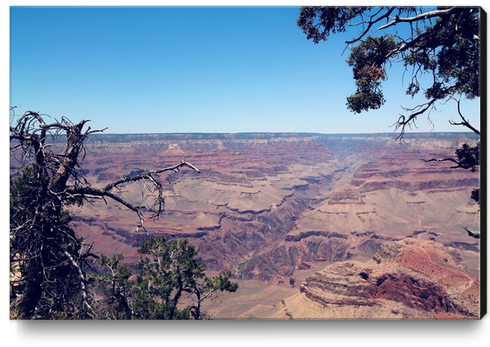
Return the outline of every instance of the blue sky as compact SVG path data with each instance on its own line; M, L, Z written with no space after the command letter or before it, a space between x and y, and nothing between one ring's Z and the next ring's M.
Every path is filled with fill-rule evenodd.
M401 67L393 66L388 72L389 79L382 85L387 102L380 110L355 115L345 108L346 98L355 91L351 68L345 63L349 50L342 55L346 41L356 34L357 30L332 36L327 42L316 45L306 37L296 25L299 7L43 7L11 7L10 15L10 105L17 106L16 113L32 110L58 118L65 116L75 122L91 118L91 128L108 128L107 133L241 132L297 132L352 133L391 132L390 126L403 111L400 106L414 106L424 100L412 100L404 94L409 78L402 79ZM458 117L454 103L438 106L439 112L431 115L436 131L465 131L460 127L450 126L447 120ZM479 123L479 99L463 102L462 111L473 124ZM431 131L426 116L421 116L418 131Z

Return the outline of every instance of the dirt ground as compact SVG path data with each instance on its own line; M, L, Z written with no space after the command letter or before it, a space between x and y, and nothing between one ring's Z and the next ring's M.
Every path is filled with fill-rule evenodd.
M320 263L307 270L296 270L293 277L295 285L286 284L272 285L264 282L253 280L233 280L239 284L239 288L236 292L232 293L225 292L216 294L213 298L203 303L203 310L207 312L212 319L237 319L240 315L258 305L273 305L281 303L282 300L299 292L300 285L306 278L323 269L329 263ZM214 276L218 273L207 272L206 276Z

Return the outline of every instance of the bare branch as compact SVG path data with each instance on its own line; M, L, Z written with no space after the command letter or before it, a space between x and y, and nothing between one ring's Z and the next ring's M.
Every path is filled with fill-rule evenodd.
M143 226L144 215L141 211L141 207L132 204L128 202L122 198L116 195L109 191L94 188L90 187L82 187L80 188L67 188L64 193L68 194L72 197L79 197L84 199L97 198L103 198L108 197L121 204L137 214L140 220L140 226Z
M442 9L438 9L433 11L427 12L414 16L415 17L404 18L397 16L396 16L395 20L394 20L389 23L378 28L378 30L383 30L399 23L409 23L416 22L422 20L426 20L430 18L439 17L449 15L454 12L455 7L451 7L451 8Z
M455 168L462 167L460 163L460 162L453 158L436 159L434 158L432 159L422 159L422 161L427 162L436 162L451 161L459 165L456 166L452 166L451 168Z
M480 232L465 226L462 227L467 231L469 236L475 238L480 239Z
M122 204L137 214L141 223L136 228L140 227L144 229L144 216L141 210L141 207L130 203L118 196L110 192L113 189L118 187L119 185L144 180L149 180L158 191L157 197L155 199L153 205L148 207L153 213L149 218L156 218L164 211L165 201L163 194L163 187L152 175L170 171L177 171L182 167L188 167L199 173L201 172L193 165L182 159L182 162L176 165L162 169L152 170L140 170L136 175L126 175L122 178L108 184L102 188L98 189L90 187L85 187L71 188L66 190L66 193L74 197L81 197L85 199L93 197L108 197Z
M417 107L410 109L406 109L414 112L407 117L403 116L405 115L400 115L397 121L391 126L394 126L396 131L401 128L400 132L401 133L397 135L396 140L399 140L403 138L407 125L410 129L412 125L416 127L415 121L419 115L424 113L428 110L434 106L436 99L432 99L427 103L421 105L415 106Z
M367 24L367 26L365 30L358 36L349 41L346 41L347 46L349 46L359 41L367 34L374 24L375 24L384 19L389 18L390 14L397 8L393 7L392 7L387 10L388 11L381 16L375 19L374 17L379 14L380 10L378 12L371 16L369 20L358 23L357 25L363 24Z
M453 97L450 98L454 99L457 103L457 107L460 118L461 116L462 122L457 123L453 121L455 120L451 120L448 122L452 125L460 125L464 126L468 128L478 135L480 135L480 131L473 127L464 117L461 112L460 107L460 100L458 100Z
M188 167L200 173L200 170L191 164L187 162L183 159L181 163L173 166L161 169L155 170L143 170L138 174L130 176L126 175L126 176L120 179L110 183L100 190L104 191L108 191L116 187L121 184L138 181L144 179L151 179L151 174L157 174L162 173L168 171L173 171L178 169L184 166Z
M415 121L419 115L423 114L429 110L435 108L434 103L440 99L440 98L433 97L426 103L416 106L412 108L405 108L403 109L412 113L407 117L404 115L400 115L397 121L390 126L395 127L395 131L401 128L400 134L396 138L397 140L403 138L405 131L406 127L411 127L411 125L415 125ZM456 90L456 86L454 85L444 87L441 91L442 94L447 96L447 98L452 98Z
M84 273L80 267L79 263L75 260L69 252L65 251L65 255L69 258L72 264L78 271L78 275L80 279L81 290L82 298L82 306L86 306L89 310L88 314L94 319L93 310L90 304L88 303L87 296L86 286L85 285L86 281Z
M347 24L345 25L354 27L356 26L368 24L372 22L372 18L373 18L377 15L383 10L382 6L376 13L370 16L370 20L369 21L363 20L360 22L359 22L352 24L347 23ZM364 15L362 14L361 13L361 18L364 19Z

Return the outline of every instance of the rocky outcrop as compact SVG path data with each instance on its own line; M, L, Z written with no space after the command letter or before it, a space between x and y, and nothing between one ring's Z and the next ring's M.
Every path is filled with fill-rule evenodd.
M364 262L350 260L332 264L309 278L301 285L301 293L309 299L325 306L327 311L332 305L352 314L344 318L359 318L355 308L366 306L372 308L372 314L392 302L400 318L443 317L449 315L474 319L479 317L479 295L480 283L477 277L467 272L457 252L434 242L414 239L407 239L380 246L372 261ZM366 310L362 310L363 318L367 318Z
M343 189L336 190L331 197L328 202L329 205L346 204L359 204L363 205L364 203L360 194L360 190L355 188L341 188Z

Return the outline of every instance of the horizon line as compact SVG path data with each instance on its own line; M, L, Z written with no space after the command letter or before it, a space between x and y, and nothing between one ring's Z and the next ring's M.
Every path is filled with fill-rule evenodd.
M354 132L350 133L346 132L339 132L325 133L321 132L295 131L245 131L243 132L160 132L122 133L107 133L103 132L91 134L91 136L96 135L98 136L103 135L224 135L247 134L297 134L320 135L371 135L375 134L392 135L399 135L400 131L382 132ZM466 134L475 134L471 131L423 131L419 132L405 132L404 136L410 135L431 134L446 134L450 133L459 134L457 133Z

